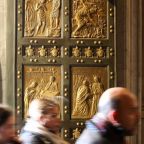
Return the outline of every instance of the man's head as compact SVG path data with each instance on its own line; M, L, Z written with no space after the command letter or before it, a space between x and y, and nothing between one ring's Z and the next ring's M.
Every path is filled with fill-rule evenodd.
M120 125L125 131L127 136L128 135L132 135L135 129L138 122L139 116L138 110L138 106L136 96L133 95L128 89L119 87L114 87L116 88L111 88L105 91L102 95L99 101L98 108L98 112L103 113L103 115L105 115L108 121L112 123L114 125Z

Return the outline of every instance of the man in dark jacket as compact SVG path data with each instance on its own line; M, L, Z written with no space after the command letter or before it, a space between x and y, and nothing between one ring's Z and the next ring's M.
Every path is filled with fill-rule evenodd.
M113 88L111 88L105 91L102 95L99 101L98 106L98 111L97 113L91 120L87 121L85 130L83 132L77 141L76 144L125 144L125 139L124 141L125 136L129 136L133 135L137 124L139 119L138 107L136 97L130 91L125 88L117 87Z

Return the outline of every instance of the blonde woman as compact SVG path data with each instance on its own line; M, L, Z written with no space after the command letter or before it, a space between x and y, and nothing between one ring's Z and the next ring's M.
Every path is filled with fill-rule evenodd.
M60 127L61 123L59 116L60 113L59 106L58 104L51 100L43 99L36 99L32 101L29 107L29 118L27 121L27 122L23 128L21 134L21 139L23 142L23 144L49 144L47 143L54 144L69 144L66 142L57 135L59 132Z

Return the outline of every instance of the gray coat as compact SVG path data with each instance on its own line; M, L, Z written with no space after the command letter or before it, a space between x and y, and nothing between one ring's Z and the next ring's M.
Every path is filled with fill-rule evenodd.
M91 120L87 122L86 127L79 138L76 142L76 144L124 144L124 139L123 130L121 128L117 127L115 127L109 123L105 122L105 123L99 125L99 121L97 124L93 122Z

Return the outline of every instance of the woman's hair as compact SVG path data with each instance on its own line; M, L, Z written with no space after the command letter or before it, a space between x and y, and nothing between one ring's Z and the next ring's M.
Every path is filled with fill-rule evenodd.
M2 105L0 105L0 125L1 127L4 123L5 125L6 120L7 121L9 117L13 115L12 111L6 106Z
M51 112L49 111L55 107L59 107L59 106L55 101L46 99L36 99L34 100L30 103L28 114L29 117L33 119L36 119L43 115L45 115Z

